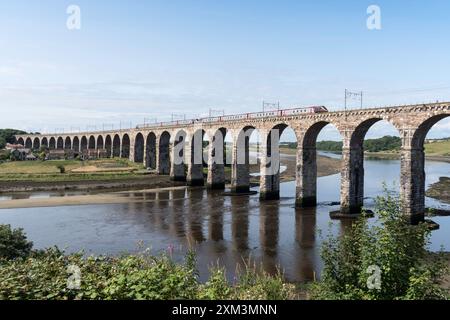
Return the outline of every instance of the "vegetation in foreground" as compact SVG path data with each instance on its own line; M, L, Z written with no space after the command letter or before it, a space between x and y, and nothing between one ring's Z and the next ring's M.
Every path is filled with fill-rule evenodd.
M298 299L300 295L297 287L284 281L281 274L269 275L253 267L248 267L239 272L232 284L225 279L225 270L219 267L213 268L207 283L199 283L194 252L188 253L183 264L176 264L170 257L170 253L156 257L145 254L116 257L85 257L81 254L66 255L56 248L40 251L32 250L32 243L28 242L22 230L11 230L10 226L2 225L0 232L0 299L210 299L214 300L227 299ZM430 255L426 250L429 232L425 224L411 226L404 220L397 200L388 195L378 200L377 209L379 216L379 224L369 225L367 219L362 218L340 237L330 237L321 249L324 266L321 280L309 285L307 296L313 299L448 299L448 292L439 285L442 277L449 274L446 263L439 255Z
M377 205L378 223L369 225L368 220L364 218L357 220L342 237L338 238L331 237L323 243L322 256L324 263L321 281L312 285L311 295L315 299L389 300L416 300L449 299L448 291L441 287L441 282L449 274L448 263L444 257L444 253L431 254L425 249L429 243L430 231L426 222L412 227L403 217L401 205L398 199L387 192L386 196L377 199Z
M55 247L44 251L30 251L31 246L21 230L13 230L8 226L0 226L0 232L2 239L0 245L0 299L121 299L271 299L280 300L297 298L294 285L285 283L280 274L273 276L258 272L249 267L242 271L234 284L230 286L225 277L225 269L214 268L208 281L202 284L198 281L195 254L191 252L187 254L183 264L176 264L167 254L156 257L145 254L116 257L85 257L81 254L66 255ZM80 277L77 283L77 273Z

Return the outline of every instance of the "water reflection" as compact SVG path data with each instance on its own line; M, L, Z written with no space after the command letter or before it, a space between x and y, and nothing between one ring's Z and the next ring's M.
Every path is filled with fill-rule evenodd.
M297 209L296 212L295 226L296 226L295 238L297 246L295 262L296 261L299 272L299 281L305 282L314 280L316 271L317 260L318 256L316 246L316 208L309 208L307 209Z

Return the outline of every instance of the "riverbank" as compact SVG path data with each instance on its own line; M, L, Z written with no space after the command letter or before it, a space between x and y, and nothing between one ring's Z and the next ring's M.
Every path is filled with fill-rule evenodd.
M45 191L87 191L91 194L83 195L55 196L43 198L23 199L16 199L0 201L0 209L68 206L106 204L116 204L132 202L153 201L156 199L151 195L163 190L185 189L184 182L172 182L169 176L162 176L151 174L147 174L117 181L105 180L92 181L48 182L19 181L15 182L10 182L0 181L0 190L9 190L5 193L21 194L16 191L28 192ZM338 173L340 166L340 160L330 158L323 156L318 156L318 176L320 177ZM296 171L296 160L295 156L282 154L281 159L281 164L287 168L280 175L280 182L295 181ZM230 187L231 170L228 167L225 175L227 187ZM259 165L255 164L250 166L250 172L253 174L259 173ZM259 183L259 178L254 175L251 179L252 186L257 186ZM136 196L137 193L144 196Z
M398 152L365 152L364 155L366 159L383 160L400 160L401 154ZM425 159L431 161L436 161L450 163L450 156L436 155L427 155L426 154Z
M434 198L446 203L450 204L450 178L448 177L440 177L439 181L431 185L425 194L429 197Z
M169 176L160 176L143 170L142 166L134 164L122 159L114 159L83 162L74 160L68 161L22 162L4 163L0 165L0 193L27 192L54 191L117 191L135 189L141 189L164 188L183 185L180 183L172 182ZM326 157L318 156L318 177L338 173L340 166L340 161ZM296 162L295 155L281 154L281 164L287 168L280 176L281 182L291 181L295 180ZM259 165L255 164L250 166L250 173L257 174L260 170ZM226 183L230 183L231 175L231 168L226 168ZM259 183L258 178L254 176L251 180L253 185ZM64 166L65 173L60 173L58 167Z

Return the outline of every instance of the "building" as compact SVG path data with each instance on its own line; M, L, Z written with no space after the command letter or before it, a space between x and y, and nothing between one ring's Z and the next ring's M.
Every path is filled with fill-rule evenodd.
M8 150L23 149L24 149L24 145L20 144L13 144L7 143L5 149Z
M10 150L10 154L11 160L16 161L23 161L27 160L27 156L31 155L32 154L30 149L24 148L23 147L21 148L7 149Z
M65 150L62 150L59 149L55 150L49 150L49 151L47 155L47 160L62 160L66 159L66 154Z
M109 158L110 156L110 151L109 153L107 149L99 149L98 152L98 158L100 159Z

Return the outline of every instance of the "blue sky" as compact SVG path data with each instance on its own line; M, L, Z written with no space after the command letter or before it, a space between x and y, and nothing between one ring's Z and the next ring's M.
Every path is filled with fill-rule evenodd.
M378 106L450 100L450 40L448 42L450 1L333 1L177 0L148 1L74 0L8 1L0 0L0 7L0 122L0 126L37 131L101 128L102 124L141 123L147 118L170 119L172 113L196 117L207 114L209 108L223 109L228 113L260 111L262 100L279 101L283 107L315 105L325 105L332 110L343 108L344 88L365 92L364 106ZM81 29L69 31L66 26L67 8L72 3L81 8ZM367 6L375 4L381 8L381 30L367 30ZM450 136L450 120L443 120L430 131L429 137ZM388 126L380 123L370 131L369 138L396 133ZM333 132L326 130L321 138L333 138Z

